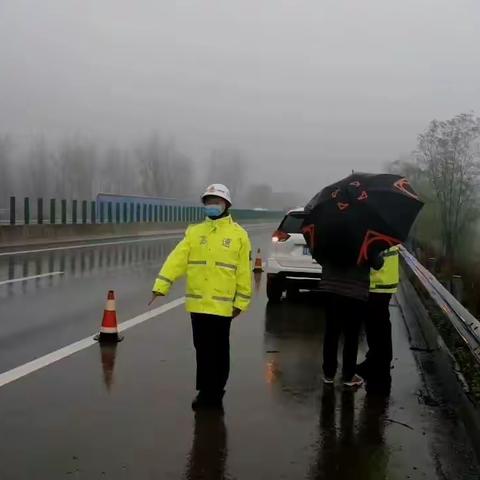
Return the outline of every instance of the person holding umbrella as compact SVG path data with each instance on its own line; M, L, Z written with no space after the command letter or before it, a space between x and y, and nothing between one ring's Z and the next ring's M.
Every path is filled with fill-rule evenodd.
M303 232L313 257L323 268L320 290L328 293L326 305L326 329L324 339L324 381L328 384L333 383L337 368L337 355L339 338L343 332L344 342L342 371L344 386L360 386L363 382L362 377L355 373L359 330L366 311L370 287L370 269L379 270L384 266L383 251L406 240L412 224L423 205L405 178L396 175L355 173L323 189L305 206L306 216Z
M369 296L369 283L370 269L380 269L383 265L382 255L372 254L367 261L360 265L346 266L327 261L322 262L323 271L319 289L328 294L326 301L326 325L323 350L323 359L324 383L333 384L337 369L337 356L339 340L342 333L344 338L343 353L342 374L344 387L357 387L363 385L363 378L356 373L359 333L366 311L366 307Z

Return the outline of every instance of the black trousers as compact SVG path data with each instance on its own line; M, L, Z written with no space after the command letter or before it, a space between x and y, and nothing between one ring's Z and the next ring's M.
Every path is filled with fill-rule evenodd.
M365 328L368 346L367 361L368 376L370 380L387 381L390 379L390 368L393 355L392 350L392 341L389 305L392 295L389 293L371 293L369 297L365 319Z
M323 368L325 376L331 378L335 376L337 369L337 359L339 339L342 334L344 339L342 371L344 380L350 380L355 374L358 349L359 332L367 302L351 298L332 294L327 298L326 309L326 328L324 337L323 356Z
M196 389L203 394L211 396L222 396L228 379L230 368L230 345L229 338L230 334L231 318L213 315L192 313L191 316L193 336L193 341L196 352L196 361L197 365L196 376Z

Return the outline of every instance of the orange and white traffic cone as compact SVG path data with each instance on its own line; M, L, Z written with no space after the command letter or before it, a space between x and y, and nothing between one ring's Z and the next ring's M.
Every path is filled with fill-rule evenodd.
M102 324L100 330L99 334L95 336L95 340L97 340L101 343L114 343L119 342L123 340L123 336L119 336L118 331L117 319L116 317L115 298L114 291L110 290L108 293L107 300L103 316Z
M261 256L261 251L259 248L257 251L257 255L255 261L253 272L262 272L264 271L263 266L263 264Z

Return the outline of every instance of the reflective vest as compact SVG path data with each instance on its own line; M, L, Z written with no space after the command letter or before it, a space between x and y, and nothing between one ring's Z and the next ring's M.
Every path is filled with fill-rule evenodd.
M399 281L399 246L394 246L384 252L383 256L384 258L384 264L381 270L377 270L371 269L370 278L370 292L379 293L396 293Z
M251 302L252 290L251 246L247 232L229 216L215 221L208 218L201 224L190 226L187 230L184 238L169 255L157 277L152 290L166 295L175 281L186 275L186 310L193 313L200 313L231 317L234 309L246 310Z

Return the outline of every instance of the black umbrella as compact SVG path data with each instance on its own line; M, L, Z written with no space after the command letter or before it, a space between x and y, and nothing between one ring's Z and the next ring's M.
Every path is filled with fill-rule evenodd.
M406 178L396 175L355 173L342 180L325 188L310 201L305 208L306 216L304 224L304 234L313 256L320 264L326 261L343 265L361 264L367 260L369 256L406 240L413 223L423 205Z

